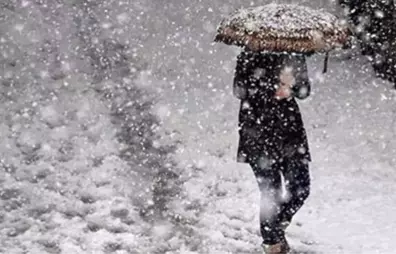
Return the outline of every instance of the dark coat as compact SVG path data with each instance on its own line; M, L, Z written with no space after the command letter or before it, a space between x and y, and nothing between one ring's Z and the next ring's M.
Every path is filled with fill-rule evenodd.
M308 97L310 90L310 84L307 71L305 56L301 55L257 53L243 51L238 57L233 87L234 95L241 100L239 119L239 131L240 137L238 151L238 162L254 163L261 162L278 161L288 157L299 158L311 161L306 134L303 124L299 108L294 97L301 99ZM287 99L279 100L275 98L275 93L279 83L281 70L287 67L291 67L295 82L292 91L292 96Z

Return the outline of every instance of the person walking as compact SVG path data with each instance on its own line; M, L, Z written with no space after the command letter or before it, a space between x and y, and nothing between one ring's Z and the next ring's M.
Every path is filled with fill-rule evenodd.
M214 41L230 45L239 46L243 49L237 59L233 87L233 93L240 101L239 124L239 141L237 161L250 164L257 181L261 193L260 216L260 227L263 240L262 245L266 254L284 254L291 251L285 236L285 231L296 213L300 210L310 193L310 183L309 164L311 160L307 138L300 111L296 99L306 99L310 94L311 88L307 70L306 57L316 53L326 53L323 72L327 71L328 55L331 50L345 48L350 45L351 30L344 22L331 13L296 4L270 4L238 9L223 18L218 27Z
M263 241L262 246L266 254L284 254L290 251L285 235L285 230L292 220L297 211L302 207L310 192L309 164L311 160L306 133L299 108L295 98L304 99L308 97L311 89L307 71L306 54L259 52L244 50L238 57L234 76L233 93L240 101L239 124L239 142L237 158L238 162L250 164L257 181L261 193L260 216L260 228Z

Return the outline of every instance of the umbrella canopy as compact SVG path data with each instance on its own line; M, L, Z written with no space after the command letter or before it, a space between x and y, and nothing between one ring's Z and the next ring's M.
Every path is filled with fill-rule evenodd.
M221 21L216 34L215 41L219 41L231 45L236 45L245 47L253 51L300 52L305 53L326 52L339 47L343 47L348 41L351 34L347 24L332 14L327 12L316 10L303 6L288 4L270 4L264 6L239 9Z

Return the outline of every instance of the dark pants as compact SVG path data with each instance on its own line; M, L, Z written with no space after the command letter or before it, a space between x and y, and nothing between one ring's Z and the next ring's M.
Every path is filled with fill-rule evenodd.
M264 244L275 244L285 239L285 233L281 226L281 222L291 222L293 216L302 206L304 202L309 195L310 189L310 181L309 170L307 162L300 159L291 158L273 164L253 163L250 164L256 177L261 193L260 216L260 228ZM283 176L285 185L282 188L282 174Z

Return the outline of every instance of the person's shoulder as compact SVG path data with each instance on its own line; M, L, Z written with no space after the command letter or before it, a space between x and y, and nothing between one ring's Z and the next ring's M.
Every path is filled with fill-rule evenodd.
M251 54L252 56L252 52L244 50L242 50L239 54L237 58L239 59L243 59L248 58Z
M237 55L237 59L238 61L251 62L259 62L261 57L261 53L260 52L256 52L247 50L242 50L238 56Z

